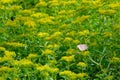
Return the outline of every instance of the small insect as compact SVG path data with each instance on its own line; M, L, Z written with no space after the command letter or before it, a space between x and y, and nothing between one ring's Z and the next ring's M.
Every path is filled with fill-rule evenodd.
M80 51L84 51L89 47L85 44L80 44L78 45L77 46Z
M11 16L10 20L11 19L13 22L15 18L15 17L16 16Z

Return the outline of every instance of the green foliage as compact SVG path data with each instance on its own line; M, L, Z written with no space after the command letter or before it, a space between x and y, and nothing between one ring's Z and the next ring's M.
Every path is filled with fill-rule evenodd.
M120 66L119 68L120 62L120 39L119 41L120 35L120 6L120 1L118 0L112 1L114 0L55 0L0 0L0 80L119 80L120 78ZM88 49L82 50L76 46L81 45L87 45Z

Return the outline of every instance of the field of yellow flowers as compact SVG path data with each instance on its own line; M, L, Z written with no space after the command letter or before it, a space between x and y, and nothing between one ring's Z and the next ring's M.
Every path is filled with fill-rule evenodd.
M0 80L120 80L120 0L0 0Z

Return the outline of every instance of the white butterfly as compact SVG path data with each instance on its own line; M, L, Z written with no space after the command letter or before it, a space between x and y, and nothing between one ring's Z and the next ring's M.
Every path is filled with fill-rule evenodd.
M78 47L80 51L84 51L89 47L85 44L80 44L76 46Z

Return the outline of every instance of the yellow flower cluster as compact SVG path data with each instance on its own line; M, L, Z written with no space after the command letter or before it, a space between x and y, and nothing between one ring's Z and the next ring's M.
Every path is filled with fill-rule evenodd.
M11 51L6 51L4 53L6 58L7 57L15 57L16 55L16 53Z
M22 43L16 42L7 42L6 45L14 47L24 47L28 45Z
M103 35L105 37L111 37L112 35L112 33L110 32L104 32Z
M36 26L36 25L35 21L29 20L25 22L24 21L24 25L29 27L30 28L35 28Z
M50 44L46 46L46 48L51 49L59 48L60 46L57 44Z
M73 43L77 45L78 43L79 45L80 41L76 39L72 41L74 42Z
M0 51L5 51L6 49L5 48L0 46Z
M67 55L71 55L76 54L76 50L71 48L67 50L66 53Z
M48 14L44 13L36 12L38 13L34 13L30 16L32 17L39 18L44 18L50 16Z
M87 67L87 64L83 62L80 62L76 65L79 67Z
M62 60L66 60L64 61L70 62L74 60L74 55L70 55L72 56L64 56L60 59Z
M13 51L9 51L5 50L4 52L4 56L2 57L0 57L0 62L6 62L4 61L9 62L11 63L14 59L14 58L16 55L17 54Z
M106 80L113 80L114 76L110 75L111 76L107 76L103 79Z
M77 1L75 0L71 0L73 1L62 1L59 3L61 7L62 6L67 6L72 5L77 3Z
M80 31L79 30L78 35L82 36L89 35L90 31L89 33L89 30L82 30L84 31Z
M43 32L39 32L38 35L40 38L48 37L49 35L49 33Z
M116 2L118 3L113 3L108 5L108 7L109 7L113 9L120 8L120 2Z
M35 54L31 53L27 56L27 59L32 59L38 57L38 55L34 53Z
M70 43L74 40L70 37L65 37L64 41L62 42L66 43Z
M55 39L59 40L61 37L62 33L58 31L54 32L50 37L46 37L46 40L57 40Z
M13 58L4 56L5 57L0 57L0 61L1 63L4 62L8 62L12 63L12 62L14 59Z
M6 78L1 76L0 79L1 80L6 80Z
M37 21L41 24L55 24L53 20L52 21L51 17L44 17L46 18L42 18Z
M112 57L110 60L110 62L114 64L115 63L119 63L120 62L120 58L118 57Z
M118 51L119 45L118 46L119 40L120 24L119 25L120 19L118 19L120 12L120 4L119 0L115 1L109 0L0 0L0 43L1 41L0 48L0 80L4 80L8 79L15 80L27 79L31 80L33 79L54 80L58 80L59 76L67 80L81 80L94 79L92 78L99 79L111 80L116 78L119 73L115 73L115 71L110 71L106 68L114 69L118 67L120 62L120 58L116 56ZM100 53L102 52L111 52L116 52L109 55L110 59L106 58L106 60L104 59L104 55L100 54L92 54L89 52L96 53ZM98 69L100 66L100 72L94 71L95 75L97 73L97 77L93 75L93 69ZM114 42L116 42L112 45L108 46L105 44L110 44L112 40ZM91 62L95 65L94 67L90 66L92 64L86 64ZM109 65L105 68L106 65L101 63L101 61ZM115 27L114 24L118 24ZM112 76L108 74L113 74ZM90 57L94 57L93 59ZM100 60L100 63L96 63L99 62ZM104 67L105 69L102 69Z
M25 67L30 67L34 66L33 62L29 61L31 60L25 59L21 59L20 61L16 60L13 61L14 66Z
M8 20L5 24L6 27L17 27L17 22L16 21Z
M67 36L71 36L72 37L76 36L76 31L73 31L69 32L65 35Z
M88 77L88 74L84 73L79 73L76 75L78 79L82 79L84 77Z
M53 55L54 51L49 49L45 49L47 50L43 51L42 55Z
M59 73L62 77L63 76L67 77L68 80L75 80L76 78L76 73L73 72L68 70L66 70Z
M29 15L33 13L34 13L34 11L27 9L26 10L22 10L18 11L21 12L19 13L25 15Z
M83 15L85 16L77 17L72 23L74 24L79 23L80 24L84 21L90 18L90 16L88 15Z
M20 6L14 5L10 7L9 10L19 10L23 7Z
M90 52L88 51L84 51L80 53L82 55L87 57L88 55L89 57Z
M16 2L16 0L0 0L0 2L4 4L8 4L11 3Z
M116 10L109 9L105 10L103 9L98 10L99 13L105 15L111 15L116 13Z
M51 0L49 1L50 7L59 6L60 4L59 5L59 0Z
M47 3L44 1L40 1L34 6L37 7L43 7L47 6Z
M57 68L52 68L48 65L44 65L42 66L38 66L37 69L38 71L43 72L55 73L59 71L59 69Z
M0 5L0 10L5 10L6 8L4 5Z
M118 24L114 26L113 25L113 29L117 31L120 31L120 25Z
M5 66L1 66L0 69L0 73L5 72L12 72L13 70L13 68L10 68Z

